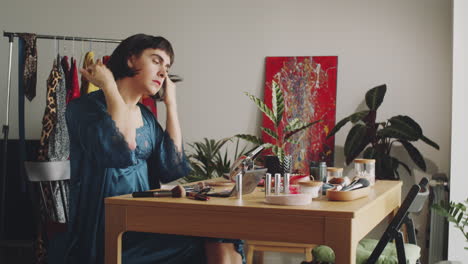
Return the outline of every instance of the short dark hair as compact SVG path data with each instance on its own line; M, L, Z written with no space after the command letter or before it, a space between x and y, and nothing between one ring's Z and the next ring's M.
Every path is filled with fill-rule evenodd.
M172 46L170 42L166 39L160 36L154 36L143 34L137 34L127 38L121 42L113 52L109 60L106 65L112 72L116 81L117 80L127 77L132 77L137 74L137 70L129 68L127 63L128 59L132 56L140 56L142 52L146 49L150 48L155 49L160 49L164 51L169 55L170 59L170 64L172 65L174 58L174 54Z

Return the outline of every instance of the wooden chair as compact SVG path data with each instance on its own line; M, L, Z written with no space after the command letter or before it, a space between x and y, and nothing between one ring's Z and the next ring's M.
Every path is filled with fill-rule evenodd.
M263 264L264 251L273 252L298 253L304 253L306 261L312 261L312 249L317 245L309 244L294 243L280 242L258 241L252 240L247 240L246 243L248 247L246 256L247 264L253 264L253 258L255 252L259 253L260 260L259 264Z

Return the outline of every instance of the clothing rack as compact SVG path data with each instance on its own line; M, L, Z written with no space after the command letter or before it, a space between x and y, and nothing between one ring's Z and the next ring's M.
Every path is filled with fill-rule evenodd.
M3 126L2 131L4 135L3 142L3 153L1 181L0 198L0 242L5 241L5 218L6 196L5 198L6 190L7 164L7 145L9 130L9 111L11 83L11 76L13 44L14 39L19 37L20 32L5 32L4 30L3 36L8 38L9 42L8 72L7 84L6 109L6 122ZM78 41L97 42L106 43L120 43L122 40L112 39L97 38L83 37L67 36L55 35L48 35L36 34L36 38L39 39L65 40Z

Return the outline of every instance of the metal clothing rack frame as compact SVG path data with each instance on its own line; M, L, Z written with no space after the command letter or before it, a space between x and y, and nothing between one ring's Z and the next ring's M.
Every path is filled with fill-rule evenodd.
M8 37L9 43L8 71L7 85L6 108L6 121L3 126L2 131L4 136L3 141L3 156L2 165L0 197L0 242L4 242L5 238L5 224L6 220L5 218L6 196L5 198L6 190L7 164L7 146L9 130L9 116L11 81L11 76L13 43L14 39L19 37L20 32L5 32L4 30L3 36ZM120 43L122 40L98 38L84 37L65 36L59 35L48 35L36 34L36 38L39 39L67 40L76 41L98 42L105 43ZM1 259L1 253L0 256Z

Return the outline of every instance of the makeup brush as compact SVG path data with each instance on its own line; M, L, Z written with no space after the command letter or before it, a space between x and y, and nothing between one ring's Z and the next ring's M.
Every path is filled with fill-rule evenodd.
M177 198L184 197L186 196L186 192L184 188L180 185L176 185L173 189L169 190L151 191L138 192L134 192L132 193L132 197L136 198L153 197L173 197Z
M183 186L183 188L187 191L193 191L198 192L202 190L206 187L207 187L204 182L200 182L198 183L193 185Z
M349 191L361 188L367 187L371 184L370 183L367 179L361 178L358 179L358 180L351 184L343 188L341 191Z

